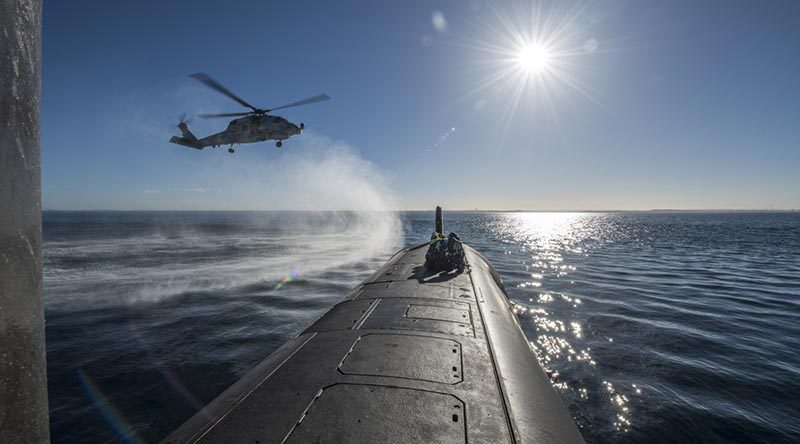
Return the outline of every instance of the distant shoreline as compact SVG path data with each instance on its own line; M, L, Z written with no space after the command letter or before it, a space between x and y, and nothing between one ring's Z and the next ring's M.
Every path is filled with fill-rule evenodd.
M774 209L770 210L764 209L662 209L640 210L582 210L578 209L572 210L526 210L520 209L508 210L456 209L445 211L453 213L577 213L795 213L800 212L798 209ZM299 213L308 212L359 212L364 210L338 210L334 209L314 210L296 210L278 209L260 210L244 209L240 210L200 209L191 210L181 209L66 209L43 209L42 213L51 212L152 212L172 213L183 212L189 213L194 212L250 212L254 213L261 212L295 212ZM416 209L412 210L393 210L399 212L417 213L422 212L433 212L433 209L423 210Z

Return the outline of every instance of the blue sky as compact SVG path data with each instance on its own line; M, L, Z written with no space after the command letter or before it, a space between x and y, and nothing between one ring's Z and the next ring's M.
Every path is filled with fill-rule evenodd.
M383 205L399 209L427 209L440 202L448 208L523 209L784 208L800 208L800 25L800 2L704 1L487 2L479 1L328 2L194 1L159 2L45 1L43 21L42 134L42 188L44 209L284 209L349 206L353 199L331 199L331 195L390 194ZM256 106L270 107L323 92L333 97L329 102L285 110L281 115L310 128L279 150L271 143L240 145L232 156L223 149L196 151L167 143L181 113L241 111L239 106L187 76L200 71L210 74ZM546 67L533 70L516 60L521 48L533 46L546 51ZM190 126L199 137L223 129L227 121L194 119ZM330 179L330 192L316 200L308 194L325 187L333 172L319 170L321 164L343 175L364 175L356 181ZM306 188L296 174L308 174L322 182ZM342 167L339 159L353 160Z

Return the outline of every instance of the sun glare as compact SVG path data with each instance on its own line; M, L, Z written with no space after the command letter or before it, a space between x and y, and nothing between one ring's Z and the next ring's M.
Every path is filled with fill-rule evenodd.
M545 72L549 67L551 60L551 55L547 48L538 44L529 44L522 47L518 52L516 60L520 68L522 68L527 74L537 74Z
M460 35L458 44L477 51L475 65L476 71L481 74L463 98L475 97L474 108L480 110L493 103L505 103L506 111L501 117L505 122L502 138L506 134L518 109L523 108L527 117L541 110L552 123L558 120L556 111L560 100L573 91L602 106L602 101L596 97L591 85L583 81L592 71L593 60L597 57L599 47L607 49L593 34L593 21L584 15L592 2L553 2L542 0L510 0L506 2L485 2L485 9L476 10L474 29L467 35Z

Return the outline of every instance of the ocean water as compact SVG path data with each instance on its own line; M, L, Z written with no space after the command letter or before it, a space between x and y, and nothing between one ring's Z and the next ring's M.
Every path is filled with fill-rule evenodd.
M485 254L500 273L521 324L548 375L588 442L631 443L676 442L800 442L800 213L445 213L445 227ZM303 329L403 245L427 240L433 225L432 213L139 212L45 212L43 216L47 350L52 441L57 442L152 442L162 438L293 335Z

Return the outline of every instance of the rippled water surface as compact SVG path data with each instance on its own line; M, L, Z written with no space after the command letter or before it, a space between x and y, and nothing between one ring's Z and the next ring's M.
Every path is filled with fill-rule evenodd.
M800 430L800 213L591 213L446 213L445 226L488 257L502 276L517 315L543 366L589 442L798 442ZM425 241L432 228L432 214L284 213L44 213L48 364L53 442L150 442L164 436L323 312L380 265L401 245Z

